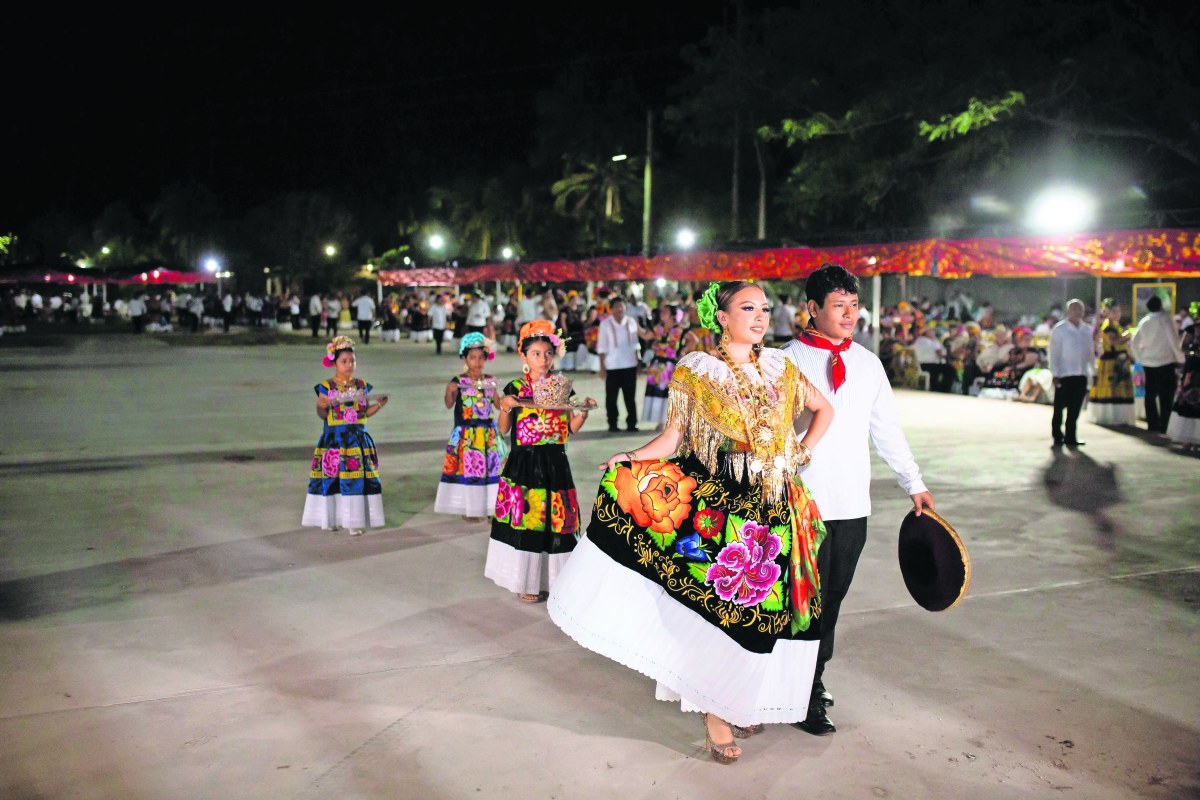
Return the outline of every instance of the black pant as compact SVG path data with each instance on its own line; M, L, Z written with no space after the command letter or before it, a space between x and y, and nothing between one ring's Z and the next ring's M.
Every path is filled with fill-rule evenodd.
M445 329L437 329L432 329L432 333L436 349L436 354L441 354L442 350L443 342L446 331Z
M814 678L821 679L826 664L832 657L834 652L835 630L841 605L851 585L867 536L867 517L843 520L825 520L826 536L819 549L817 558L821 592L821 612L818 618L821 635Z
M319 314L315 314L310 317L310 325L312 333L312 338L318 338L320 331L321 321Z
M223 329L225 333L229 333L233 318L233 311L223 311Z
M957 376L957 371L952 365L936 362L920 363L920 368L930 374L930 390L945 393L950 392L952 385Z
M331 313L327 318L326 327L326 335L330 337L336 336L337 334L339 323L338 314Z
M636 390L638 367L634 367L606 370L606 406L609 429L617 429L619 420L618 399L618 393L623 393L627 415L627 427L631 429L635 428L637 421L636 398Z
M486 326L482 326L466 325L464 334L474 333L478 333L482 334L484 331Z
M294 332L298 332L301 325L301 319L300 315L296 314L297 315L291 315L291 319L292 329Z
M144 315L131 316L132 325L134 334L139 334L143 332L146 324L146 316Z
M1148 430L1166 433L1177 386L1176 366L1172 364L1158 367L1144 367L1145 377L1145 413Z
M364 344L369 343L371 329L373 326L373 320L359 320L357 321L360 338L363 339Z
M1083 401L1088 392L1088 378L1084 376L1068 376L1060 379L1056 389L1052 421L1052 434L1054 442L1064 442L1062 426L1063 409L1066 409L1065 442L1069 444L1077 442L1077 424Z

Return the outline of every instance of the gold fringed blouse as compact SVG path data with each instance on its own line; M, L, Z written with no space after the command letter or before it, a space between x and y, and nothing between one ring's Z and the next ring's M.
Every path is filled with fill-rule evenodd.
M723 452L735 479L739 481L748 473L751 483L762 485L764 500L773 501L786 496L786 486L801 465L793 421L802 411L814 388L795 365L779 350L765 349L760 354L758 371L751 363L733 366L742 370L751 393L749 397L743 395L729 365L718 356L697 352L686 355L677 363L669 385L669 397L665 423L683 433L678 456L693 454L715 475L720 467L718 455Z

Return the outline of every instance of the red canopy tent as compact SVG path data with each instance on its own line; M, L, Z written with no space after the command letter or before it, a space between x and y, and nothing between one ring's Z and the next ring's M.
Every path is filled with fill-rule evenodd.
M163 285L213 283L215 279L212 275L205 273L189 273L161 268L154 268L141 273L115 276L88 270L69 272L53 269L40 270L34 269L0 275L0 283L47 283L77 285L112 284L127 285Z
M653 256L620 256L581 260L524 263L506 262L469 267L379 271L378 278L383 285L460 285L502 280L534 282L644 280L663 278L678 280L720 280L750 278L794 280L805 277L823 263L839 263L858 275L895 274L957 278L984 275L1003 277L1047 277L1071 273L1133 278L1200 277L1200 229L1172 229L1098 232L1055 236L958 240L932 239L907 242L828 248L794 248L741 252L698 252Z

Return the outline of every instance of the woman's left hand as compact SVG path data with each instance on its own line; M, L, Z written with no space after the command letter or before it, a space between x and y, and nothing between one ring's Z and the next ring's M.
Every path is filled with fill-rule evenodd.
M601 471L606 472L610 470L619 463L630 460L628 453L622 452L614 455L609 459L597 468Z
M381 408L386 405L388 401L388 397L382 397L376 402L377 407Z

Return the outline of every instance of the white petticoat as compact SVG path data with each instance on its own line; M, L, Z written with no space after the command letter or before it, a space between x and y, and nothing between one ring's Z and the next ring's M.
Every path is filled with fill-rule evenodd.
M474 486L451 483L439 483L434 508L435 513L449 514L473 517L489 517L494 513L498 484L493 484L486 486Z
M1173 442L1180 444L1200 444L1200 419L1196 418L1182 417L1173 411L1168 422L1167 435Z
M683 711L706 711L736 725L795 722L806 719L819 641L777 641L771 653L757 654L743 649L723 632L672 598L661 587L612 560L585 537L578 544L549 597L548 610L552 621L581 645L657 680L656 698L681 701Z
M490 538L484 575L499 586L515 593L535 595L551 589L572 553L549 554L524 551Z
M649 421L660 423L665 422L667 403L668 398L651 396L648 395L643 398L643 408L642 421Z
M1133 426L1135 422L1135 405L1131 402L1122 404L1116 403L1104 403L1088 402L1088 418L1090 422L1104 426Z
M362 529L368 527L383 527L385 523L381 494L367 495L365 499L362 495L351 496L335 495L325 496L309 494L306 499L301 525L308 527L319 527L323 529L346 528Z

